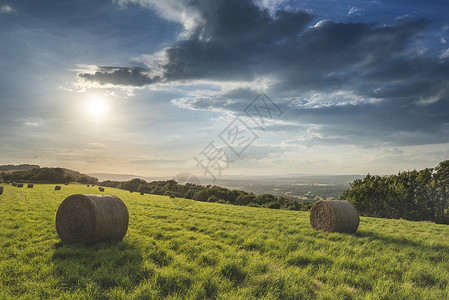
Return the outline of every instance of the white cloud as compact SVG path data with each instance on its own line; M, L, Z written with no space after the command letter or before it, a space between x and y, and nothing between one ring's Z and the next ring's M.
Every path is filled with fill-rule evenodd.
M313 28L318 28L323 25L327 23L328 22L330 21L326 20L320 20L322 21L318 21L314 26L310 26Z
M116 0L119 5L124 8L129 4L135 4L154 10L163 18L171 21L180 22L182 12L184 8L182 1L176 0Z
M348 12L348 16L360 16L364 11L363 9L359 8L354 6L353 8L352 6Z
M29 119L24 120L24 123L23 124L28 127L38 127L42 125L42 120L38 119L29 118Z
M187 7L184 1L180 0L115 0L119 5L124 8L129 4L136 4L141 6L155 11L161 18L171 21L180 23L184 26L185 32L181 33L180 38L187 38L190 34L190 33L197 25L201 21L198 13L191 8Z
M165 48L152 54L145 54L135 58L132 58L132 61L143 64L150 68L149 72L149 76L152 77L157 76L161 76L161 78L164 74L164 71L162 67L164 65L168 63L169 62L166 50L169 48Z
M445 52L444 50L440 56L441 59L444 59L449 58L449 48L445 50Z
M0 6L0 13L2 13L11 14L16 13L15 9L11 6L7 4L5 4Z
M284 3L288 1L286 0L257 0L256 3L261 7L266 8L272 13L279 9L279 6Z

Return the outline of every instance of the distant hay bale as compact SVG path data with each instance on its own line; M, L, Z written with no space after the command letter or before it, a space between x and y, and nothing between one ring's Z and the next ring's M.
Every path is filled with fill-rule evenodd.
M131 190L128 192L133 193L133 191Z
M65 183L65 185L69 185L69 183Z
M55 190L61 190L61 186L55 186Z
M103 187L99 187L99 191L102 192L104 192L104 188Z
M87 183L87 187L90 187L89 183L88 185Z
M35 186L31 183L29 183L27 187L29 188L33 188Z
M309 217L312 228L329 232L353 233L357 230L359 223L359 216L357 210L350 202L337 200L326 201L320 200L312 206Z
M110 195L97 195L75 194L66 198L59 206L56 216L56 230L63 243L92 243L110 240L122 240L127 231L129 219L128 211L126 206L120 198Z
M144 195L144 192L140 192L140 195Z
M3 194L3 188L4 190L3 186L0 186L0 195Z
M16 182L12 182L12 186L16 187L17 185L17 183Z
M23 183L19 183L18 182L17 187L23 187Z

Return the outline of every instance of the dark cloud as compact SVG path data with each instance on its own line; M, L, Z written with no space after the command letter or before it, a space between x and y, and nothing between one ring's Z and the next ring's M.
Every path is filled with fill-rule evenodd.
M168 61L161 65L149 67L161 69L163 76L154 78L136 68L121 68L113 71L101 70L94 74L80 74L81 78L103 84L109 83L117 85L142 86L164 81L165 82L203 79L225 81L251 81L263 75L278 79L279 83L272 88L281 91L292 91L296 93L306 93L312 91L325 91L346 90L368 97L373 90L379 90L390 77L406 81L412 76L421 77L423 70L438 68L439 62L427 60L417 56L411 57L406 53L411 42L423 33L429 21L421 20L399 23L387 26L378 24L321 22L314 26L308 26L315 17L304 11L293 11L279 10L273 16L265 9L248 0L220 0L216 1L192 0L187 2L186 7L199 15L196 26L192 29L190 37L164 50ZM372 79L377 76L386 78L378 81Z
M99 71L97 71L93 74L87 73L82 73L77 76L84 79L90 81L96 82L102 85L110 84L114 85L118 85L139 87L155 83L160 81L160 77L157 76L152 78L149 77L146 69L135 67L99 67Z
M199 14L200 20L187 40L183 40L165 50L168 61L162 67L164 81L203 79L226 80L251 80L258 76L258 70L265 59L270 59L271 52L281 44L287 44L288 40L295 39L304 30L306 26L314 17L305 11L277 11L273 17L269 14L268 10L261 8L250 1L233 0L229 1L206 1L190 1L186 6ZM104 83L108 82L109 72L104 77L100 75L106 72L99 71L96 76L81 74L80 76L85 79ZM120 83L124 85L139 86L143 81L139 79L137 84L127 81ZM147 84L159 81L151 78ZM118 84L114 82L109 81L109 83Z

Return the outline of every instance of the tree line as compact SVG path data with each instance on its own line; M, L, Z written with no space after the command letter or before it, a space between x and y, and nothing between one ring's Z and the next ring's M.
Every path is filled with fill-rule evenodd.
M353 203L361 215L373 217L400 218L416 221L430 221L443 224L449 224L449 160L441 162L436 168L428 168L421 170L406 171L393 175L386 176L368 175L362 179L358 179L350 184L350 189L345 190L339 199L351 201Z
M129 181L122 182L116 181L105 181L99 184L102 186L118 188L131 191L142 192L152 194L170 196L183 198L206 202L213 202L236 205L258 207L262 207L274 209L299 210L309 210L312 204L309 202L300 202L280 196L275 196L271 194L267 194L257 195L239 190L232 190L218 186L209 185L205 186L187 183L183 185L178 183L174 180L159 181L147 182L144 180L136 178Z
M73 171L61 168L33 168L35 169L24 171L17 171L9 173L4 172L0 173L0 179L7 182L19 182L42 183L65 183L76 182L86 184L95 184L99 181L97 178L86 175Z

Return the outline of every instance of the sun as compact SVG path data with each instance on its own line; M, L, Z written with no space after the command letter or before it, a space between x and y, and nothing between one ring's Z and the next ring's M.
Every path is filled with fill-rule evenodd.
M107 106L105 102L103 100L96 98L97 99L92 99L89 103L89 112L94 115L99 117L105 114L107 110Z

